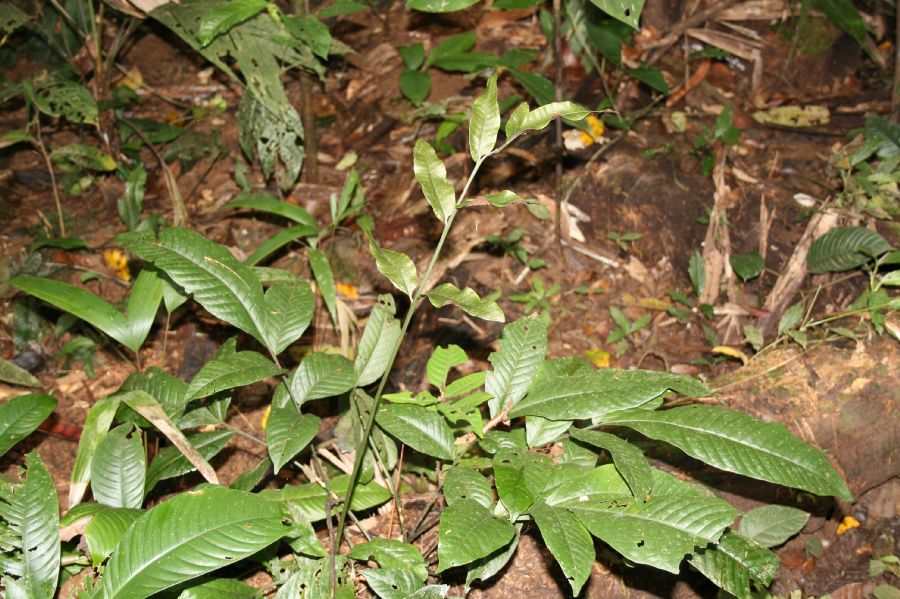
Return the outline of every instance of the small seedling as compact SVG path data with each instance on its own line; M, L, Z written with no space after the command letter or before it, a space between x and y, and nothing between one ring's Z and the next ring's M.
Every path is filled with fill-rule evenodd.
M631 243L643 237L642 234L637 232L632 231L621 233L611 231L607 235L608 238L614 241L622 252L626 253L629 251Z
M524 229L520 228L515 228L506 238L496 235L490 235L486 236L485 241L500 248L505 254L516 258L523 264L534 270L541 268L546 266L546 261L539 258L529 258L526 250L520 243L524 235Z
M560 287L557 283L546 288L543 281L540 277L535 276L531 280L531 290L525 293L515 294L510 295L509 298L513 302L525 304L524 309L526 314L536 310L542 312L551 308L552 304L551 298L559 293Z
M634 333L646 327L651 322L651 316L647 313L632 322L623 311L615 306L610 306L608 310L617 328L611 331L606 340L607 344L615 344L615 353L616 357L620 357L627 350L629 337Z

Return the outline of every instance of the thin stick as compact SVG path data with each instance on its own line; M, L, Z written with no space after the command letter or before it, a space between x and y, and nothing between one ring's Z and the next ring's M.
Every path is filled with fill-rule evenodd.
M51 186L56 207L59 231L61 237L66 237L66 231L58 186L52 164L49 155L43 142L40 121L40 116L35 116L36 132L35 144L43 158L51 180Z

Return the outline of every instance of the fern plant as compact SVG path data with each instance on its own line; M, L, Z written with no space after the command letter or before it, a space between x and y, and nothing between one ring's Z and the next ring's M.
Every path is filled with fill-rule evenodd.
M726 591L743 598L771 582L779 563L766 544L734 526L738 510L711 492L651 466L640 448L614 432L627 429L669 444L720 470L847 500L851 493L823 454L803 443L781 426L707 404L666 409L667 392L702 398L711 391L697 379L663 372L597 369L576 358L547 359L549 317L539 314L525 316L507 325L487 371L457 376L453 370L468 360L457 346L435 348L423 373L429 387L418 393L386 392L388 378L414 313L426 299L436 308L449 303L477 319L506 320L497 301L449 283L426 286L456 216L472 201L468 191L482 164L522 135L545 127L555 118L581 119L588 111L568 101L531 109L523 103L507 116L504 142L498 145L501 122L495 75L473 105L469 131L472 172L458 195L433 147L420 140L413 151L414 175L443 232L424 272L420 273L409 256L379 245L371 230L364 230L378 269L410 302L402 320L390 295L381 296L370 315L353 359L331 353L309 352L295 368L285 369L280 356L309 326L314 301L310 284L285 273L266 287L258 269L237 260L226 248L182 227L122 234L117 240L212 315L255 341L263 351L238 350L236 338L226 342L189 383L154 367L132 375L117 392L99 399L88 412L71 479L68 512L60 524L82 536L94 572L81 596L100 599L146 597L165 590L184 596L253 596L257 592L242 581L212 573L249 557L269 573L280 597L353 597L352 570L372 561L379 566L362 571L367 584L379 598L445 597L451 588L440 581L447 570L465 570L466 585L495 576L512 556L526 526L536 526L576 595L584 585L595 560L596 538L632 562L676 573L684 560ZM5 584L25 596L51 596L60 563L55 492L37 456L31 456L23 482L0 489ZM350 517L393 499L403 508L393 481L402 444L416 451L418 464L435 464L444 505L438 525L437 566L433 571L414 540L424 531L422 523L401 522L400 539L375 537L341 552ZM235 433L225 418L235 388L276 379L266 430L267 458L224 488L209 462ZM354 460L348 474L324 469L315 446L308 460L297 461L320 429L309 403L339 397L347 407L334 429L335 441ZM196 469L207 482L146 509L158 483ZM291 463L299 463L309 482L253 490ZM143 445L157 433L170 442L147 464ZM521 200L512 191L489 195L486 201L500 208ZM34 401L18 398L0 408L8 412ZM331 539L323 544L315 533L323 521ZM27 432L41 414L36 414L15 433ZM552 460L545 450L553 444L560 450ZM39 547L40 562L33 561L32 547ZM84 501L90 487L94 501Z

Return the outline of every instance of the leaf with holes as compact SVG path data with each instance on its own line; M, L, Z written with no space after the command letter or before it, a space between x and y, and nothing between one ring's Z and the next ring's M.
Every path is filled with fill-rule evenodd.
M266 427L266 445L276 473L288 462L308 445L317 433L321 419L317 416L310 414L299 414L296 407L291 404L283 408L272 407L268 419Z
M441 572L449 568L463 565L488 556L507 545L516 533L516 528L509 522L495 518L488 509L471 499L461 499L443 511L440 518L438 537L438 565L437 572Z
M420 584L424 583L428 575L424 558L418 548L408 543L381 537L374 537L367 542L355 545L347 555L351 558L362 561L374 560L381 568L406 571L411 573Z
M687 376L647 370L630 370L604 369L570 375L566 373L542 378L529 390L528 395L511 410L510 417L533 415L556 420L604 418L610 413L640 406L658 397L670 388L688 396L703 396L709 394L709 390L702 382Z
M539 315L531 315L519 319L509 325L503 330L498 351L492 353L488 358L494 368L486 374L485 391L494 396L489 402L490 415L495 416L508 405L514 406L526 393L545 355L547 346L547 333L548 321Z
M784 425L759 421L747 415L718 407L695 405L663 411L631 410L612 413L603 419L605 424L623 426L633 429L648 437L675 445L690 456L723 470L778 484L801 489L820 495L832 495L851 501L852 496L845 483L834 469L825 455L790 433Z
M0 520L5 521L3 566L6 574L1 580L9 597L54 597L60 568L59 505L55 486L52 478L37 453L33 451L25 455L25 476L21 483L14 485L0 479Z
M494 457L493 465L495 484L499 497L514 519L521 513L526 511L543 492L550 480L552 471L552 464L546 456L521 449L502 448Z
M701 497L657 496L646 502L638 502L629 495L603 501L584 501L580 498L560 504L575 515L593 535L604 541L629 560L653 566L677 574L681 560L697 546L703 547L710 542L716 542L726 527L731 525L738 511L728 503L718 499Z
M252 351L240 351L235 353L215 358L206 363L187 388L186 394L189 401L210 396L221 391L244 386L276 376L284 372L263 355Z
M457 500L468 499L472 500L489 509L494 503L493 493L490 482L482 475L472 468L461 467L457 466L444 470L443 494L447 505L453 505Z
M715 545L708 545L689 556L689 563L720 588L740 599L750 599L756 595L750 585L751 579L759 587L767 587L772 581L781 565L778 556L751 540L731 530L727 530Z
M289 532L289 528L282 523L282 505L256 495L213 485L203 485L195 490L179 495L153 508L134 522L111 555L99 587L99 596L109 599L120 597L148 597L158 592L240 560L267 547Z
M132 424L123 424L109 431L98 445L92 461L91 486L94 497L99 503L116 508L140 508L143 504L146 475L146 456L140 436Z
M418 451L443 460L452 460L456 456L453 445L454 439L453 434L443 417L438 413L423 407L411 404L388 404L379 408L376 420L378 426L403 443Z
M18 396L0 404L0 456L4 455L10 448L33 432L37 427L47 419L56 407L56 401L53 397L43 394L28 394Z
M468 287L461 290L451 283L445 283L436 287L426 294L434 307L439 308L449 303L458 307L468 314L486 320L500 322L505 322L505 317L502 310L495 300L481 299L475 291Z
M890 245L883 237L873 230L863 227L835 227L814 241L809 250L807 258L807 265L811 273L816 274L846 271L860 266L891 249Z
M593 4L614 18L628 25L638 31L641 13L645 0L590 0Z

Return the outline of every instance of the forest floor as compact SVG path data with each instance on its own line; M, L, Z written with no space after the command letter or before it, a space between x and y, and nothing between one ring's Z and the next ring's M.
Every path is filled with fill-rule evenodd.
M811 17L816 35L793 47L795 19L719 19L700 24L703 29L736 31L756 51L756 60L686 60L685 49L694 41L674 44L655 65L673 81L703 71L686 92L658 103L627 132L607 126L601 142L559 154L551 128L487 164L476 182L478 195L509 188L546 206L544 221L521 205L504 210L476 206L461 215L439 268L443 279L483 294L498 290L509 321L532 306L509 300L511 294L528 294L552 317L549 356L582 355L600 366L639 367L703 376L726 404L767 420L775 420L831 454L858 500L844 504L718 476L678 456L655 456L719 489L742 510L770 501L801 507L814 514L802 534L776 550L783 564L772 592L839 598L867 597L878 584L899 582L889 571L871 578L869 560L898 553L900 510L897 341L884 334L800 346L786 341L757 355L744 343L740 325L772 319L761 308L816 212L832 205L841 185L832 160L870 114L890 114L890 74L824 18ZM328 217L328 196L341 191L350 161L360 174L378 240L422 262L440 234L412 176L412 148L417 137L432 137L441 119L418 117L398 89L403 62L395 47L419 41L432 45L449 35L474 29L480 50L502 53L517 47L547 47L536 10L495 12L472 9L446 16L413 13L397 3L338 19L331 32L356 52L334 62L312 92L319 139L315 179L307 175L286 197L322 220ZM146 22L123 53L122 64L153 90L129 116L179 124L196 134L195 143L169 162L188 207L190 227L244 257L279 226L274 221L222 207L239 192L234 166L242 161L234 115L240 92L161 27ZM12 315L22 298L0 284L0 355L28 366L58 401L53 424L3 458L3 471L10 475L26 450L37 447L55 479L61 499L66 496L80 427L92 402L116 389L133 369L113 345L101 342L87 359L67 360L57 353L75 334L45 332L23 345ZM85 239L88 250L42 249L41 259L75 273L98 272L84 287L114 302L128 291L102 253L124 229L116 209L124 184L111 177L63 201L70 235ZM0 267L7 270L53 227L47 216L55 211L49 175L39 153L17 146L0 151ZM667 291L692 297L688 263L707 237L710 212L717 201L726 209L731 253L760 252L767 270L749 282L733 280L730 295L712 298L717 313L706 319L696 307L679 305ZM419 312L390 383L395 388L419 389L429 346L457 343L482 368L495 347L501 327L471 320L448 308ZM154 328L141 359L188 381L228 335L195 304ZM636 570L602 551L583 597L713 597L715 590L685 568L680 576ZM504 573L472 591L472 597L562 597L569 587L532 529ZM341 296L361 320L389 284L378 274L359 229L340 229L329 247ZM787 305L804 299L814 319L845 310L867 286L863 272L807 277ZM594 107L614 81L585 71L575 59L566 61L561 80L564 96ZM482 79L434 70L429 102L464 108L483 86ZM269 386L261 383L237 393L230 416L232 423L260 437ZM752 113L772 106L827 106L830 121L794 128L757 122ZM265 456L265 448L239 436L212 462L225 484ZM635 63L649 52L643 49L683 19L650 1L639 37L625 51ZM714 128L723 106L731 106L738 143L710 147L713 174L704 172L699 136ZM170 217L172 209L160 170L150 171L143 210ZM341 338L321 306L303 344L316 347L340 346ZM462 129L445 140L456 150L445 157L451 182L466 178L465 139ZM632 323L647 316L650 322L618 345L606 339L616 327L609 308L619 308ZM845 210L840 222L873 226L897 247L897 226ZM625 84L620 110L637 111L654 100L646 87ZM307 277L302 247L288 246L273 263ZM25 107L9 105L0 118L3 131L25 125ZM223 100L227 109L198 118L163 98L208 108ZM53 145L75 138L72 129L48 126L44 136ZM36 65L24 58L5 71L9 80L27 76ZM516 250L546 265L532 271L514 255ZM501 78L500 98L519 93L511 79ZM745 366L737 353L712 352L713 346L727 346L753 357ZM199 481L191 475L168 483L173 491ZM846 531L837 528L848 515L861 525ZM636 233L620 246L608 234ZM0 384L0 399L21 391ZM292 99L299 98L299 82L286 86ZM511 240L505 245L486 241L492 235ZM423 495L408 495L410 511ZM362 320L344 335L357 336Z

